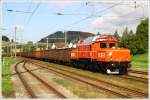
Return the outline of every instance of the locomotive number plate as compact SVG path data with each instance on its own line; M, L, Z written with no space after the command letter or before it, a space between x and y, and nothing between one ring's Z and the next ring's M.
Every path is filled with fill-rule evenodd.
M104 58L105 57L105 53L98 53L98 57L100 58Z

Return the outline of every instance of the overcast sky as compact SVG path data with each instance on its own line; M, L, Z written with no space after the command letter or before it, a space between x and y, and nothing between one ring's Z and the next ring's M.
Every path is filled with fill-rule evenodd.
M2 31L10 38L13 38L14 28L16 26L18 27L17 34L17 40L20 42L33 41L35 42L48 35L56 31L62 31L66 30L91 32L95 34L99 32L102 34L108 34L113 33L117 29L120 35L125 27L127 27L132 30L135 31L136 27L143 18L147 18L148 14L148 0L117 0L115 1L109 0L58 0L3 0L3 14L2 12L3 18L3 28L7 29ZM8 12L7 9L11 9L15 11L14 12ZM62 15L58 15L59 12L59 14L64 14Z

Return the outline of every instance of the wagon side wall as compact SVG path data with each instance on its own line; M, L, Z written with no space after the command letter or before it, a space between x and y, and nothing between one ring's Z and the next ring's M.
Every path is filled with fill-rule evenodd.
M44 51L44 53L43 57L46 59L54 60L59 61L70 62L70 58L71 52L72 49L56 49L52 50Z

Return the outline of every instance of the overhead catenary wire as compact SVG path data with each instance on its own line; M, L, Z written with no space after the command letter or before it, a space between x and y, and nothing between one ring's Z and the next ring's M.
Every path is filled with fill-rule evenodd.
M32 1L31 1L28 6L27 9L27 11L31 11L32 3ZM27 15L26 18L27 20Z
M77 24L87 19L95 17L124 17L134 12L135 11L128 13L121 16L100 16L90 15L77 21L62 28L63 30L63 28L72 27L76 24ZM97 13L101 13L114 7L121 4L123 2L118 2L120 3L115 3L115 4L107 8L96 12ZM143 18L137 18L134 20L139 20ZM137 6L135 4L136 7L134 8L137 8ZM134 19L129 19L132 20Z
M83 8L84 7L81 3L80 7L79 7L73 11L71 12L77 12ZM76 15L81 13L75 13Z
M35 8L29 17L27 21L26 25L28 25L32 17L38 9L39 8L41 4L41 0L40 1Z
M79 23L85 20L93 17L93 13L92 15L90 15L79 20L68 25L63 27L62 29L69 27L73 27L71 26ZM114 7L120 4L121 3L123 2L121 0L121 2L114 4L109 7L108 7L97 12L95 13L101 13Z
M116 2L113 1L113 2L108 1L108 2L104 2L104 1L94 1L94 3L96 3L96 4L106 4L109 5L109 4L118 4ZM128 0L125 1L124 2L120 3L120 5L127 5L127 6L131 6L134 5L135 2L136 2L136 0L135 1L133 0L133 1L130 1L130 3L126 3L126 2L129 2ZM145 6L149 6L149 4L141 4ZM143 0L144 2L148 2L146 0L145 1ZM88 2L88 3L93 3L93 2ZM138 1L138 0L137 0Z

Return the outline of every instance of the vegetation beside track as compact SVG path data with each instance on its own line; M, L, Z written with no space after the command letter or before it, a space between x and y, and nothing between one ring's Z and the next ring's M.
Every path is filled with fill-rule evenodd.
M139 68L144 69L148 69L148 53L143 53L145 54L139 54L132 56L131 57L131 63L133 68Z
M3 57L2 62L2 77L3 75L2 80L2 95L5 97L13 97L13 91L10 75L9 76L10 73L10 66L15 63L16 63L18 59L17 59L10 57Z

